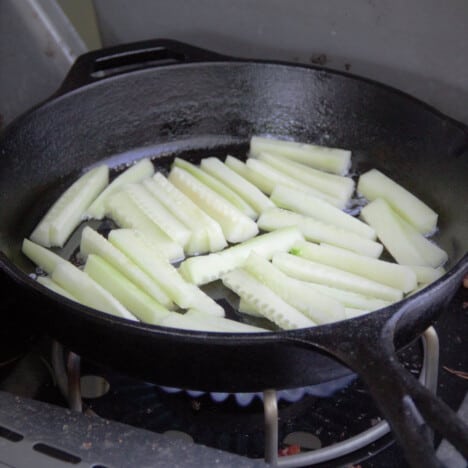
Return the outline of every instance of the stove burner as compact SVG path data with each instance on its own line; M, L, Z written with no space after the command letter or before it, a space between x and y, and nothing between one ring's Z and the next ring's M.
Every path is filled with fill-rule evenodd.
M356 375L352 374L332 381L310 386L277 391L276 393L278 401L284 401L289 403L293 403L298 401L307 395L325 398L333 396L338 391L347 387L356 379ZM239 406L245 407L251 404L256 397L263 401L263 392L249 393L234 393L234 394L222 392L209 392L210 397L214 402L221 403L225 401L232 395ZM185 392L189 397L198 398L208 393L202 391L186 390L170 387L160 386L159 388L168 393L176 393Z

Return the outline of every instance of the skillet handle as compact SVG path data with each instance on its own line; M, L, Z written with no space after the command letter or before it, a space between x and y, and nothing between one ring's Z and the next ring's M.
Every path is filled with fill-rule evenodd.
M366 340L353 338L353 344L342 348L342 352L331 352L345 364L358 373L368 388L380 411L389 424L410 465L415 468L440 468L444 466L436 456L432 441L432 429L448 440L468 460L468 426L455 414L451 408L433 394L400 364L394 350L389 348L388 343L383 343L382 336L377 333L373 336L366 333Z
M448 405L439 399L426 388L400 364L395 352L395 337L398 341L407 333L414 332L422 324L428 326L435 315L434 307L443 307L443 300L449 301L458 289L464 275L468 273L468 256L464 260L449 278L434 286L431 293L423 291L402 303L376 313L376 317L383 316L381 325L376 327L376 320L372 313L350 320L335 323L324 327L320 334L314 333L314 329L305 329L289 337L289 341L310 348L320 348L333 356L358 373L367 386L382 414L390 425L397 441L402 448L407 460L412 467L438 468L444 466L436 456L431 437L432 429L445 438L468 460L468 425L461 420Z
M114 76L131 71L179 63L223 60L225 56L177 41L166 39L155 39L110 47L94 51L81 55L72 66L69 72L54 97L61 95L86 85Z
M451 408L433 394L400 364L394 351L389 349L377 340L374 342L370 341L367 349L368 357L366 362L350 359L349 363L360 375L366 384L380 409L392 428L396 439L402 448L409 463L415 467L440 467L444 465L437 459L431 438L432 430L436 431L450 442L468 460L468 426L455 414Z

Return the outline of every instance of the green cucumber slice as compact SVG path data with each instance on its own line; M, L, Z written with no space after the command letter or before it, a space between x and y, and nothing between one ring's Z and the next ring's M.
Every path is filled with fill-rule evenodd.
M247 180L261 191L266 194L270 195L274 187L274 185L271 180L263 176L263 174L249 167L242 161L238 159L231 156L227 156L225 163L228 168L235 172L240 176Z
M101 257L113 267L119 271L143 291L163 306L169 309L174 308L174 304L170 298L157 282L152 279L132 261L116 247L97 232L88 226L82 231L80 247L80 251L86 260L88 254L95 254Z
M345 314L347 319L354 318L359 316L364 315L370 312L371 311L353 308L345 308Z
M415 273L417 280L418 284L430 284L438 279L446 273L445 269L442 267L435 268L422 266L407 266Z
M330 204L339 208L344 208L346 204L346 201L340 200L325 193L284 173L265 162L253 158L249 158L245 165L259 176L261 175L263 179L263 186L266 192L271 195L276 185L280 184L295 188L303 191L327 202Z
M213 315L224 316L224 309L201 290L192 284L185 281L178 272L140 232L124 229L110 231L109 237L109 241L132 260L147 274L156 282L160 285L169 297L181 308L197 308Z
M87 306L112 315L134 321L139 320L132 314L114 297L105 289L84 272L79 269L67 261L66 263L61 263L57 266L52 275L52 280L76 298L77 301Z
M174 241L144 214L126 192L120 191L108 198L107 203L109 215L120 227L135 229L141 232L150 239L153 243L157 245L163 255L167 257L170 261L177 261L185 257L182 246Z
M253 184L223 163L217 158L211 157L209 158L204 158L201 162L201 169L215 177L233 190L241 197L245 199L247 203L253 207L257 214L259 214L266 209L274 206L274 203L266 196Z
M192 255L222 250L227 244L219 224L205 213L188 197L183 193L161 174L157 172L152 179L144 182L145 187L177 218L191 230L192 234L186 247L187 254Z
M358 192L371 201L380 198L386 201L393 210L407 222L423 234L427 234L432 233L436 229L438 216L436 212L410 192L377 169L373 169L360 176L357 188Z
M240 298L238 308L239 312L249 315L253 317L263 317L263 315L258 312L257 307L249 302L242 298Z
M216 317L212 315L207 314L199 310L195 309L190 309L185 315L185 317L189 317L199 321L202 325L203 323L212 324L215 326L219 326L220 330L227 332L238 333L244 333L267 332L268 330L250 325L240 322L221 317Z
M146 158L141 160L126 170L113 180L99 196L93 202L86 211L85 216L89 218L101 219L105 216L107 207L106 202L107 198L118 191L124 186L129 183L135 183L152 176L154 172L154 168L153 165L149 159Z
M355 185L354 181L349 177L345 177L321 171L300 163L297 163L281 156L264 153L259 153L258 159L267 163L271 166L285 174L298 180L332 197L342 201L345 205L349 201L354 191Z
M378 258L382 252L383 246L379 243L355 234L333 225L327 224L312 218L279 208L271 208L262 213L257 222L259 228L265 231L271 231L290 226L294 226L298 228L306 239L315 242L323 242L355 252L369 257Z
M390 305L393 301L383 301L385 300L370 297L357 293L337 288L326 286L321 284L311 283L308 282L308 287L322 294L332 298L340 302L346 308L353 308L372 311L380 309Z
M271 138L267 138L252 136L250 144L250 152L253 156L263 152L280 155L297 162L325 171L341 175L345 175L349 170L351 163L351 152L347 150L316 145L282 140Z
M219 223L225 237L229 242L236 243L244 241L254 236L259 232L256 223L233 206L215 192L184 170L177 167L173 167L169 175L169 180L205 212Z
M94 254L90 254L87 259L84 271L93 279L111 294L134 315L142 321L151 324L159 324L162 319L170 312L140 289L116 269L99 256Z
M278 253L273 256L272 263L286 274L300 280L312 282L359 293L364 295L381 299L393 302L403 299L403 293L399 290L351 273L332 267L314 262L286 253Z
M47 276L38 276L36 280L37 280L37 282L46 287L52 291L67 298L76 302L80 302L74 297L70 293L60 286L49 277Z
M127 184L124 189L133 201L147 217L172 239L185 248L192 232L176 218L142 185L132 184Z
M109 171L107 166L102 165L87 172L71 185L59 198L52 206L31 234L30 238L35 242L46 247L57 246L62 247L70 235L83 219L83 214L90 204L108 183Z
M424 262L423 266L427 266L437 268L443 265L448 261L448 253L442 249L433 242L425 237L415 228L399 216L399 221L402 226L404 232L412 244L423 258Z
M402 265L438 267L446 261L448 257L445 251L444 251L427 239L414 228L403 220L383 199L376 199L370 203L361 210L361 217L374 228L379 238L396 261Z
M45 272L51 275L59 263L66 263L68 261L48 249L27 239L24 239L22 245L22 252L34 263L38 266Z
M207 321L203 322L194 317L187 316L187 314L182 314L175 312L169 315L162 320L160 324L162 326L170 328L185 329L185 330L207 332L225 332L225 330L222 330L218 324L206 322Z
M289 304L318 324L328 323L341 320L345 318L344 307L337 301L325 295L323 295L309 288L307 283L289 277L262 257L252 252L247 259L243 266L244 269Z
M417 285L417 281L415 273L408 267L401 265L363 256L334 246L322 244L318 245L308 242L299 241L293 245L292 250L294 254L309 260L341 269L387 285L400 290L406 293L414 289Z
M193 164L180 158L175 158L174 162L174 166L182 169L190 173L201 182L224 198L236 208L247 216L252 219L256 219L257 214L253 208L242 198L234 191L211 175L205 172Z
M223 275L222 280L224 285L233 291L242 298L255 305L260 313L281 328L288 330L290 329L303 328L314 326L314 322L282 299L269 288L243 269L235 269Z
M202 285L220 279L222 275L242 265L252 251L267 259L271 258L273 254L279 251L288 251L297 240L304 240L303 236L297 228L292 227L279 230L258 236L247 241L220 252L198 257L192 257L185 260L179 267L179 273L188 281L197 285Z
M271 195L271 200L279 207L313 218L328 224L336 226L371 240L376 240L376 233L369 225L318 198L304 192L295 188L282 185L276 185Z

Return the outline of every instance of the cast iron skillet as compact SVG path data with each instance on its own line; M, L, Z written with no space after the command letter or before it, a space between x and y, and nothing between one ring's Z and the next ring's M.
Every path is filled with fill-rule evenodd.
M0 207L1 270L11 283L17 297L28 302L30 314L52 335L75 352L142 378L166 385L212 391L255 391L271 388L290 388L322 382L356 371L364 379L413 466L440 466L423 428L424 421L445 436L468 457L468 429L443 402L434 397L400 366L393 352L412 341L431 325L453 296L468 270L468 218L466 209L468 133L467 128L422 103L394 89L351 75L305 66L228 58L173 41L161 40L121 46L84 55L74 65L60 90L48 101L14 122L0 139ZM42 288L25 274L33 269L20 252L20 245L55 198L86 169L105 160L115 168L143 156L151 156L157 165L166 166L174 155L194 159L210 155L245 154L251 134L270 134L351 149L358 172L376 166L414 192L440 213L440 244L447 250L452 261L449 272L425 290L397 304L366 316L314 328L254 335L216 334L173 330L129 322L83 307Z

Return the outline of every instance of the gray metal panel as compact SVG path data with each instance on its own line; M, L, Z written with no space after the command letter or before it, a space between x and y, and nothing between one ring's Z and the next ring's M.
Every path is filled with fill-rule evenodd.
M235 0L135 0L131 2L124 0L94 0L104 45L110 45L158 37L167 37L236 56L319 63L334 69L345 70L390 84L426 101L453 117L468 123L468 30L467 26L468 4L467 0L391 0Z
M0 130L15 117L47 97L56 90L71 65L78 56L87 50L83 42L54 0L0 0Z
M203 467L214 466L240 468L267 466L262 460L254 460L193 443L181 438L175 438L103 419L96 416L89 416L40 402L26 399L0 391L0 429L5 428L24 437L22 440L12 441L0 435L0 466L4 465L16 468L45 467L50 468L102 466L111 467ZM60 450L76 458L75 463L60 460L37 451L33 448L38 442Z

